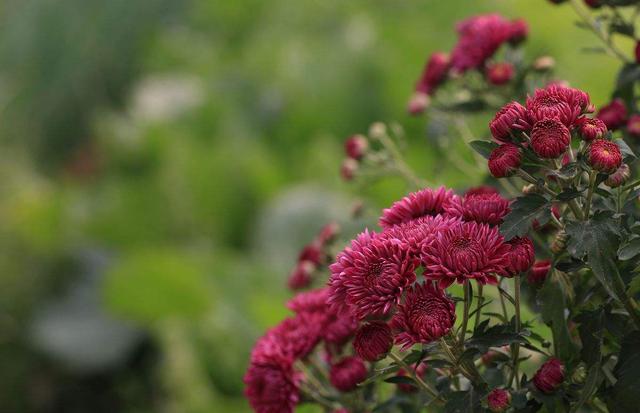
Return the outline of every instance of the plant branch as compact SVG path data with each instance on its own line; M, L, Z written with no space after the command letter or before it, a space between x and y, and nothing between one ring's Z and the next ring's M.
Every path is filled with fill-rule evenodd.
M584 218L586 221L589 217L592 200L594 190L597 176L596 171L592 170L589 173L589 183L587 195L586 200L584 206L584 213L583 211Z
M418 384L418 385L435 399L439 399L443 400L441 395L421 378L412 367L405 363L403 359L398 355L392 351L388 354L396 363L404 368L407 372Z
M464 295L464 303L463 318L461 328L459 334L459 342L461 346L463 345L465 338L469 317L470 308L472 299L471 292L470 283L469 285L469 280L465 280L463 285Z

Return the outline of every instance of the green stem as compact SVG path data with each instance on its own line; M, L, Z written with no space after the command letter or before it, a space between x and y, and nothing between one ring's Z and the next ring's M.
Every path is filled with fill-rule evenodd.
M592 170L589 173L589 183L587 195L586 200L584 206L584 218L586 221L589 217L591 204L597 176L596 172Z
M628 184L621 187L623 192L631 189L633 189L637 186L640 185L640 179L638 179Z
M613 277L613 286L618 297L629 314L631 318L636 329L640 330L640 316L637 311L638 306L634 299L626 293L626 288L624 282L618 273L614 271Z
M418 189L425 186L426 182L417 177L404 161L401 153L393 141L386 135L381 135L376 137L388 152L391 156L394 163L394 168L405 180Z
M421 378L412 367L405 363L403 359L392 351L389 355L397 364L404 368L409 375L417 382L420 387L428 393L435 399L442 399L441 395Z
M477 307L475 317L474 329L478 329L477 328L480 322L481 309L484 301L483 292L483 285L480 283L478 283Z
M578 15L589 27L594 34L603 42L605 47L609 52L612 55L616 57L625 63L631 63L628 57L623 54L614 44L611 37L601 29L597 22L593 19L588 11L584 9L580 1L578 0L570 0L570 4Z
M508 315L504 298L501 292L500 291L500 285L499 283L496 287L498 291L498 295L499 297L503 315L506 324L508 321Z
M470 287L469 280L465 280L463 285L464 295L464 303L463 318L461 328L459 335L459 342L462 347L465 339L466 331L468 323L470 308L472 299L471 295L471 291Z
M514 277L514 294L515 306L514 304L515 312L515 327L516 333L519 333L521 328L520 299L520 290L521 278L519 274ZM519 359L519 352L520 344L515 342L512 346L513 364L512 368L511 375L508 381L507 380L508 385L512 385L512 381L515 380L516 389L520 390L520 382L518 377Z

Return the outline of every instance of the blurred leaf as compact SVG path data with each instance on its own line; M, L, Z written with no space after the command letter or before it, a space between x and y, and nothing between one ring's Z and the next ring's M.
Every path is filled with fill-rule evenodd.
M488 159L492 151L499 146L494 142L482 140L475 140L468 143L474 150L485 158Z
M539 291L537 297L541 305L541 310L543 321L551 326L556 350L559 357L565 360L571 360L575 355L574 350L574 346L570 338L567 326L567 321L565 315L565 309L567 305L566 293L562 284L557 278L556 272L554 269L546 279L542 287Z
M614 374L617 380L607 400L607 405L611 412L627 412L636 411L638 406L638 394L640 394L640 352L637 351L640 347L640 331L633 331L626 336L623 340L618 362L614 370Z
M551 203L543 196L536 194L527 194L527 195L519 197L511 204L511 210L504 219L504 221L500 227L500 231L507 240L525 235L530 228L534 219L537 219L540 225L545 225L550 218L550 214Z

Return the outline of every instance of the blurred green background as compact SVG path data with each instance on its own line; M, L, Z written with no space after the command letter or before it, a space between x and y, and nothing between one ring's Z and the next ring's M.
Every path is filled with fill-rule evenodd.
M532 29L525 53L531 57L546 54L556 57L559 76L590 92L596 105L606 102L617 64L614 60L580 52L597 41L574 26L572 10L540 0L324 0L243 0L6 0L0 4L0 367L0 412L245 412L241 380L253 340L266 328L285 316L285 279L298 251L328 219L347 219L352 202L364 191L375 211L406 193L406 186L392 178L364 188L342 184L337 173L342 157L342 140L349 134L366 131L371 121L397 121L405 127L411 147L410 164L432 182L464 187L482 181L482 173L470 177L443 162L426 138L427 122L405 115L405 103L429 52L449 49L455 41L453 23L472 14L495 11L511 17L526 17ZM489 113L471 120L475 133L484 134Z

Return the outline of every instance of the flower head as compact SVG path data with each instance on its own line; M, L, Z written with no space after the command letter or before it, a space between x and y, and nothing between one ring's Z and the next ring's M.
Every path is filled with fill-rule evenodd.
M393 336L390 328L385 322L379 321L373 321L360 327L356 333L353 343L354 348L357 355L364 360L373 362L383 359L388 353L393 345Z
M534 263L535 257L534 245L528 237L519 238L521 237L515 237L507 243L510 245L511 249L508 255L509 260L509 264L507 267L508 274L515 275L528 271Z
M579 133L583 140L589 142L595 139L599 139L604 137L607 132L607 127L603 121L597 118L593 118L581 117L576 122L577 129Z
M420 114L429 107L431 100L428 94L421 92L414 92L409 101L407 105L407 110L409 114L415 116Z
M603 106L599 111L596 116L599 119L603 121L609 130L615 130L623 126L627 119L627 108L622 99L616 98L611 102L607 105Z
M527 280L530 284L537 285L543 284L551 268L551 260L542 260L535 262L529 271L528 275Z
M543 364L534 375L533 382L536 388L543 393L552 393L561 385L564 380L565 374L565 368L562 362L556 358L551 358Z
M539 121L550 119L556 119L563 123L566 127L570 127L581 114L589 112L593 110L588 94L582 91L561 85L553 84L543 89L539 89L535 91L534 96L528 98L526 104L529 120L532 125Z
M424 216L434 216L443 213L446 207L451 201L456 196L452 190L448 190L444 186L437 189L426 188L416 192L411 193L401 200L396 202L389 208L383 210L382 216L379 220L379 224L382 228L386 228Z
M488 160L488 166L491 173L494 177L499 178L511 176L517 171L521 164L522 157L522 153L519 147L510 143L505 143L492 151Z
M451 57L452 66L456 71L461 73L470 69L474 69L482 67L486 61L494 54L503 43L513 38L513 30L511 22L497 14L482 15L474 16L458 23L456 28L459 35L459 39L452 52Z
M503 85L507 83L513 78L515 69L511 63L505 62L500 63L495 63L487 66L485 73L486 78L489 83L496 86Z
M587 160L591 167L598 171L608 173L614 173L620 166L622 162L622 156L619 147L613 142L602 139L599 139L592 142L589 146L587 156Z
M251 363L244 377L245 389L245 394L252 408L258 413L292 413L299 400L298 380L290 365L285 365L275 362L261 362L259 363Z
M288 301L286 305L288 308L296 313L311 312L325 312L328 306L327 301L329 294L328 288L320 288L296 294L293 298Z
M288 287L292 290L297 290L302 289L309 286L311 282L311 277L317 266L313 262L306 260L298 261L298 262L292 271L289 277L288 282Z
M491 225L499 225L504 217L510 210L509 206L510 202L497 193L488 193L483 194L476 194L466 195L450 205L446 210L450 215L460 217L465 221L474 221L480 223L485 223Z
M357 160L359 160L363 157L367 150L369 145L367 139L363 135L357 134L351 136L345 140L344 146L347 157Z
M499 191L495 188L491 186L487 185L479 185L481 186L472 187L468 189L467 190L464 194L465 197L473 195L490 194L499 194Z
M499 142L505 143L511 141L511 134L517 129L513 126L520 120L526 118L526 108L517 102L510 102L504 106L498 111L489 125L493 137Z
M529 32L529 28L527 23L523 18L519 18L511 21L510 28L510 33L508 41L512 44L519 44L527 38Z
M415 269L418 263L417 259L411 256L410 251L403 243L396 239L382 237L365 232L353 241L350 248L346 249L338 255L335 263L330 266L331 276L329 281L330 289L329 302L339 307L347 307L349 311L359 319L385 315L398 303L403 290L415 280Z
M443 230L460 222L459 218L452 216L436 215L438 216L425 216L386 228L381 235L382 237L393 238L399 240L406 245L412 255L419 256L423 242L431 237L433 233Z
M331 384L337 389L342 392L348 392L354 390L358 384L366 379L367 373L366 367L362 360L356 357L346 357L339 362L331 366L329 375Z
M398 310L391 322L392 328L398 331L395 342L407 348L417 343L429 343L447 334L452 328L456 318L454 302L441 290L428 282L411 287L407 292L403 303L399 305Z
M496 388L489 393L487 397L487 404L489 408L492 412L499 413L503 412L508 409L511 403L511 395L509 391L505 389Z
M604 183L612 188L616 188L624 184L629 178L631 176L631 172L629 167L627 164L623 163L613 174L609 175Z
M535 153L542 158L552 159L558 157L564 153L570 144L571 138L571 134L568 128L557 119L550 118L536 122L531 132L531 146Z
M428 95L432 94L435 90L446 78L450 65L450 58L446 53L440 52L434 52L429 58L425 66L422 74L415 88L415 92L420 92Z
M507 265L509 264L508 255L510 248L496 227L474 222L465 222L435 234L431 242L423 244L422 253L422 261L425 268L424 274L427 279L437 280L441 288L445 288L456 281L461 283L469 279L474 279L483 284L497 282L496 275L505 275Z

